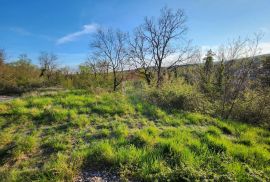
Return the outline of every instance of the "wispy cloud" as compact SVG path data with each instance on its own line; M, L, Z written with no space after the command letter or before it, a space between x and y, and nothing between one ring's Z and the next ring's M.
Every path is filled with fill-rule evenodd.
M72 33L66 35L58 39L57 38L56 44L64 44L68 42L71 42L76 40L80 37L84 35L90 34L96 31L97 27L98 27L97 24L87 24L89 25L84 25L82 30L80 31L79 31Z

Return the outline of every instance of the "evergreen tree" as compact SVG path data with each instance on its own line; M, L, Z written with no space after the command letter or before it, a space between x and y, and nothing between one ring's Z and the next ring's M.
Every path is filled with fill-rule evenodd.
M206 93L210 93L212 89L213 85L213 78L214 66L214 62L213 64L214 57L213 59L214 54L211 49L207 52L205 59L204 57L205 63L203 68L203 72L202 76L203 80L202 85L203 83L202 87L204 92Z
M211 78L213 70L213 55L214 55L211 49L207 52L207 53L205 58L203 59L205 60L204 71L206 79L206 81L208 84L211 80Z
M218 93L222 92L222 91L224 87L224 73L225 69L224 60L222 59L220 63L220 65L218 69L217 76L217 85L216 83L217 88L217 92L220 92Z

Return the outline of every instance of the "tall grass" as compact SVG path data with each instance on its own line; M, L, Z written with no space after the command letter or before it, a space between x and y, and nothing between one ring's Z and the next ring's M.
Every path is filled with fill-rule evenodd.
M187 112L165 108L157 104L152 104L143 96L133 92L123 93L91 93L84 91L71 91L48 95L31 95L5 103L0 103L0 181L72 181L84 170L94 169L100 171L107 169L114 172L121 180L148 181L248 181L270 181L270 169L269 165L270 157L270 133L266 129L232 121L226 121L196 112Z

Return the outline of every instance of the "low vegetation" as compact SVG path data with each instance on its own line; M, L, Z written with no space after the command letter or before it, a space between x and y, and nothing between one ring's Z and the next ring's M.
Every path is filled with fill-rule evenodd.
M202 180L233 181L270 181L270 175L270 132L266 129L228 120L222 120L194 112L186 112L178 108L172 110L149 102L150 91L145 94L139 91L117 93L103 92L97 93L82 90L47 92L33 94L0 104L0 138L0 181L71 181L76 179L81 171L86 171L90 169L101 171L105 169L115 173L121 180L150 181L164 181L168 180L177 181Z

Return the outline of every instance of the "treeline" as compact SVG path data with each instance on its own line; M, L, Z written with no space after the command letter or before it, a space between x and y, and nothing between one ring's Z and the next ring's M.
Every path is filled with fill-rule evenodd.
M192 46L186 35L187 30L185 13L181 10L174 11L165 7L158 18L145 18L143 23L134 29L132 33L125 32L108 28L100 27L91 39L89 59L75 71L68 68L59 68L56 55L44 52L39 55L39 67L33 65L26 55L21 55L17 61L6 64L4 50L0 55L0 92L5 93L21 92L41 87L54 87L75 88L96 90L100 89L109 91L126 90L133 86L133 91L142 90L145 99L153 104L158 104L168 110L179 110L200 112L227 119L235 119L251 123L270 123L270 56L258 56L260 52L259 44L262 37L259 33L245 39L239 38L231 41L214 51L210 50L204 56L197 47Z
M0 93L5 94L16 94L31 90L31 89L41 87L42 83L42 79L39 79L39 77L40 71L38 67L32 64L30 59L28 59L26 55L22 55L17 59L19 60L9 63L5 63L5 54L4 50L0 50Z

